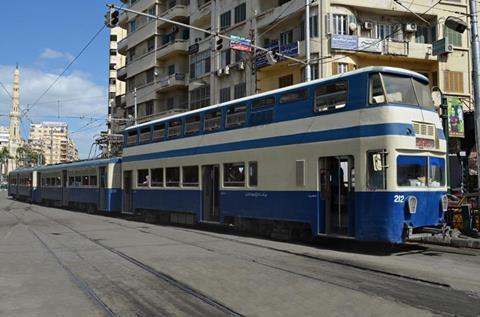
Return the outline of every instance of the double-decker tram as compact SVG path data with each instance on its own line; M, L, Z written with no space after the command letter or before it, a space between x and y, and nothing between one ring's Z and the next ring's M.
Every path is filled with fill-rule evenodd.
M122 162L123 213L141 213L179 223L216 222L259 231L274 236L335 235L358 239L399 243L416 233L442 226L444 214L447 207L445 172L446 142L439 117L434 108L427 78L411 71L385 67L370 67L331 77L300 84L172 116L127 128L125 132L125 147Z
M240 229L253 230L273 237L296 238L325 235L347 237L362 240L400 243L417 233L441 230L447 203L445 174L446 143L440 119L434 108L427 78L411 71L385 67L370 67L359 70L259 94L129 127L125 131L125 147L121 158L72 163L15 171L10 174L9 193L12 197L61 206L144 215L148 218L183 224L207 223L228 224Z

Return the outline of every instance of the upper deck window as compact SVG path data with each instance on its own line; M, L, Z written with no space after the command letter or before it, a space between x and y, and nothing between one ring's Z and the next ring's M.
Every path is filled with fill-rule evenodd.
M275 97L271 96L273 97L268 97L254 100L252 103L252 110L255 110L268 107L273 107L275 104Z
M372 74L370 77L370 104L377 104L386 102L397 103L412 105L417 105L425 109L434 110L433 102L428 84L422 82L417 79L411 77L388 74Z
M245 104L243 104L239 105L233 106L227 109L226 119L225 126L226 128L230 128L239 127L244 125L246 121L246 108Z
M168 123L168 138L175 138L180 136L182 131L182 121L180 120L175 120Z
M207 131L214 131L220 129L221 125L221 112L219 111L212 111L214 112L209 112L205 114L204 125L204 130Z
M280 97L280 101L278 102L282 103L280 104L293 102L297 101L304 100L307 98L308 94L308 90L306 89L300 89L302 90L297 90L285 93Z
M135 145L137 141L137 130L132 130L127 132L127 145Z
M318 86L315 92L315 102L314 107L315 111L319 112L328 111L339 109L345 107L347 102L348 88L347 81L340 81Z
M153 126L153 140L156 141L160 141L164 139L165 135L165 123L161 123Z
M145 127L140 130L140 142L146 142L150 141L151 130L150 127Z
M197 133L200 132L200 127L201 129L200 122L200 115L192 115L194 116L187 117L185 121L186 121L185 128L185 135L192 135Z

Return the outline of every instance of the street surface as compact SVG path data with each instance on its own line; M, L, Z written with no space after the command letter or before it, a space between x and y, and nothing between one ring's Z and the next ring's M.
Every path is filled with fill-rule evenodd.
M3 191L0 195L0 316L270 316L480 316L480 250L447 248L437 246L411 245L391 250L383 247L351 242L325 241L310 245L280 242L226 233L220 233L188 228L155 225L28 204L9 200Z

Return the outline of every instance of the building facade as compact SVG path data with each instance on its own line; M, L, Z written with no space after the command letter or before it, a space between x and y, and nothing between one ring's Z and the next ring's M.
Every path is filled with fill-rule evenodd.
M9 129L8 127L0 126L0 151L6 148L7 150L8 148L9 144Z
M36 152L42 153L45 159L44 164L54 164L70 162L79 160L78 151L73 141L68 134L68 125L64 122L43 122L39 124L31 124L29 134L28 142L31 149Z
M122 40L126 37L127 31L120 27L115 27L110 30L109 47L109 74L108 95L109 101L108 114L107 129L114 134L118 134L125 126L124 115L125 117L125 81L116 79L121 75L121 72L126 70L125 66L126 58L124 55L118 53L118 42Z
M118 43L118 52L126 57L126 66L119 70L117 79L126 82L126 92L116 99L126 100L124 118L134 117L136 100L138 122L143 122L176 112L198 108L225 101L298 83L305 80L304 65L278 56L276 63L271 63L262 52L243 52L230 49L227 40L219 41L207 33L181 27L130 13L121 13L119 26L127 31L127 36ZM471 101L470 56L468 33L460 34L445 27L446 18L453 15L467 20L461 15L469 13L466 0L450 0L439 2L420 0L408 5L390 0L327 0L310 2L310 21L311 73L313 79L328 76L371 65L402 67L422 73L430 79L432 87L437 86L446 94L460 98L466 111L472 111ZM193 0L187 1L123 0L130 9L152 14L227 35L236 35L251 39L255 44L300 60L305 60L305 0Z

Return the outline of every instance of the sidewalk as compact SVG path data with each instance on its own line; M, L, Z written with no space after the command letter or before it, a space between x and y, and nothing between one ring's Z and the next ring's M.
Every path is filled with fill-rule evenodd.
M469 248L480 249L480 238L475 238L464 235L457 229L453 229L450 234L444 237L442 234L427 237L423 237L418 239L412 239L411 242L418 242L434 244L439 245L449 246L461 248Z

